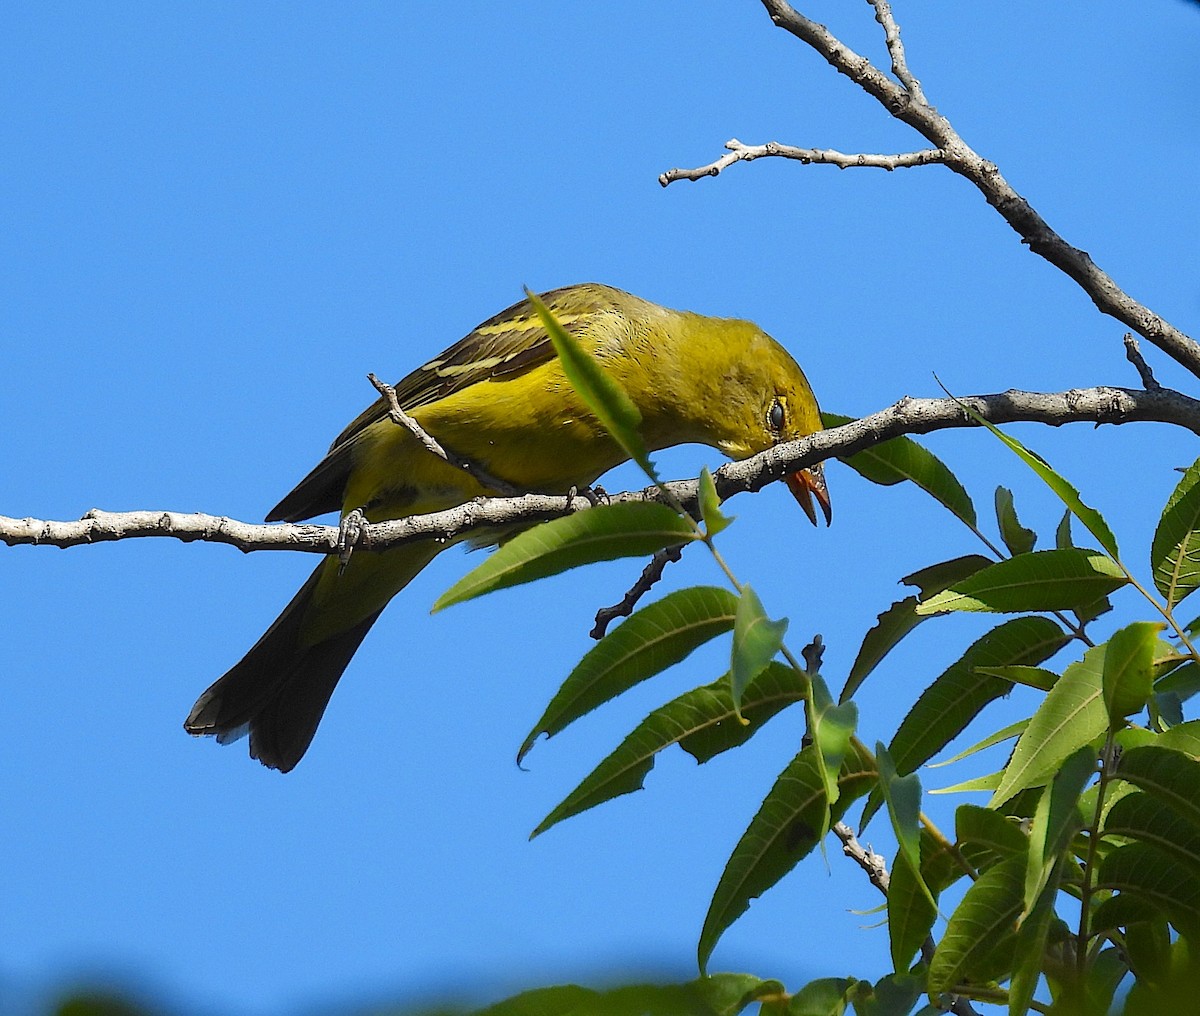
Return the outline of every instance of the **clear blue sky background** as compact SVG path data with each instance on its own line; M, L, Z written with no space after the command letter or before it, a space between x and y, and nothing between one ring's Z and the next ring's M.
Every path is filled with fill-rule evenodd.
M308 470L342 426L373 398L366 372L398 378L530 288L602 280L672 306L755 319L795 352L827 409L861 415L908 395L937 395L933 372L958 393L1136 383L1120 334L1071 283L1028 252L975 191L940 167L887 173L758 161L711 180L659 189L661 170L711 161L728 137L875 152L924 147L912 133L772 23L753 0L685 4L11 4L0 17L0 410L4 433L0 513L74 519L90 508L198 510L256 521ZM341 1003L442 994L485 1000L537 983L636 975L691 976L697 931L727 855L800 736L800 715L779 718L746 748L700 769L678 751L662 758L646 789L526 842L529 830L649 708L723 670L717 647L535 749L521 773L514 749L588 641L594 609L619 598L640 564L605 566L429 616L429 604L470 562L449 552L391 605L350 667L306 760L286 778L180 729L194 696L245 652L312 567L312 558L156 540L84 548L0 550L0 830L0 1013L28 1013L65 981L105 979L182 1012L261 1016ZM933 101L1054 225L1154 309L1194 334L1199 303L1195 185L1200 7L1180 1L988 5L896 2L911 61ZM821 631L835 688L901 574L976 546L940 508L910 490L874 488L832 464L835 526L813 531L782 488L739 499L726 553L800 642ZM725 935L712 965L800 982L822 973L878 977L888 969L886 931L848 912L878 903L861 874L833 851L792 874ZM1101 430L1016 428L1107 512L1132 563L1143 563L1153 520L1195 444L1160 426ZM929 624L862 690L863 738L887 737L917 692L989 623L978 618ZM950 433L929 439L987 509L996 482L1014 486L1025 518L1049 534L1060 512L987 436ZM803 5L876 61L885 60L881 34L863 2ZM692 448L661 457L669 475L692 475L717 453ZM698 554L672 571L672 584L718 581ZM986 762L924 774L931 787L982 773ZM640 481L627 470L608 479L609 490ZM1164 382L1185 382L1151 350Z

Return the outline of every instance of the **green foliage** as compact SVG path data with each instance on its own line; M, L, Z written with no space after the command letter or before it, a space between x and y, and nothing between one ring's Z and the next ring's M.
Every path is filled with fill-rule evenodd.
M733 631L731 662L731 690L735 708L739 708L744 691L749 685L781 651L788 622L786 618L774 622L768 617L758 596L749 586L744 586L737 600Z
M434 611L505 588L551 576L582 565L632 556L646 556L666 547L685 543L696 538L691 524L665 505L646 502L631 502L599 506L542 524L510 539L435 601Z
M872 867L872 880L888 889L886 908L893 973L873 983L848 976L822 977L790 992L777 982L724 975L687 984L520 998L544 1007L495 1011L523 1013L658 1011L665 1000L732 1014L757 1001L764 1016L842 1014L903 1016L927 1000L943 1010L955 994L1001 1006L1017 1016L1054 999L1053 1013L1101 1013L1127 988L1130 1009L1178 996L1182 979L1200 972L1190 948L1200 934L1200 720L1186 720L1183 706L1200 691L1200 658L1193 646L1200 619L1181 625L1172 611L1200 582L1200 460L1183 475L1157 525L1144 583L1119 558L1116 538L1105 519L1047 462L989 424L989 428L1062 503L1066 511L1038 551L1038 533L1020 522L1010 489L995 490L996 540L982 534L971 497L943 463L910 438L896 439L846 458L850 467L878 485L913 482L950 511L989 551L941 560L902 579L919 591L886 608L865 636L835 704L821 675L819 638L796 660L784 641L787 624L716 556L732 588L690 587L645 605L582 657L521 747L522 757L540 733L555 734L581 715L678 662L705 641L730 635L730 672L671 700L646 716L534 830L534 835L603 802L641 788L659 753L676 743L702 764L747 742L766 721L802 701L805 729L796 754L781 770L726 862L700 930L697 954L702 973L726 929L824 843L853 803L868 796L862 824L885 805L897 846L884 878ZM733 520L722 512L711 475L699 478L699 523L660 505L616 504L538 527L513 539L439 601L439 606L596 560L696 541L710 548ZM892 701L912 703L885 747L870 752L855 736L858 694L868 676L888 669L892 651L921 626L951 612L1015 613L961 650L936 644L926 658L954 661L895 674ZM980 737L942 764L968 768L947 792L988 791L988 804L961 803L949 839L924 815L917 770L950 745L994 701L1019 686L1031 715ZM1142 595L1152 619L1129 618L1101 636L1090 628L1111 609L1113 593ZM996 772L969 771L978 752L1015 740ZM584 378L599 417L622 416L611 392ZM1070 520L1081 522L1101 549L1075 547ZM823 919L810 899L802 920L813 928Z
M917 614L932 614L944 611L979 611L1009 613L1013 612L1070 610L1091 604L1125 584L1127 580L1121 568L1106 556L1095 551L1067 549L1035 552L995 563L963 580L918 605Z
M881 485L893 485L909 480L924 490L971 528L976 524L977 515L972 501L966 490L948 467L921 445L906 437L898 437L847 457L843 461L866 479ZM823 413L822 418L826 427L833 427L852 422L853 418L831 413Z
M522 744L517 756L519 764L540 734L552 736L583 715L644 680L681 661L696 648L720 634L733 629L741 600L731 593L718 587L692 587L674 592L634 613L590 650L570 674Z

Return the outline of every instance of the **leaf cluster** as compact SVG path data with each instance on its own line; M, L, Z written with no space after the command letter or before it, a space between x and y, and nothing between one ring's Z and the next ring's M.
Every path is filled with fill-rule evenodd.
M1200 584L1200 460L1186 471L1164 509L1152 542L1146 586L1123 562L1112 528L1048 462L980 419L1061 500L1065 511L1048 548L1018 518L1012 491L998 487L994 500L997 543L983 534L973 500L948 467L915 441L901 437L846 458L847 465L875 484L916 483L978 537L985 552L936 562L902 579L917 591L886 608L865 637L836 702L820 672L820 645L807 647L802 664L785 643L787 619L773 618L752 588L739 582L716 548L715 537L730 523L705 472L697 519L675 504L604 504L517 535L442 596L436 608L597 561L703 544L710 551L729 585L684 587L642 607L585 653L523 741L519 758L584 715L683 660L704 643L729 635L728 671L654 709L534 829L533 836L610 799L641 789L659 753L677 744L700 764L746 743L766 722L792 708L803 724L795 754L786 760L726 862L698 937L699 981L678 991L713 990L725 981L703 976L720 936L762 895L818 848L855 802L866 798L859 829L885 809L898 845L885 884L893 972L875 984L850 978L826 978L789 993L774 981L747 980L739 998L710 1011L734 1012L754 1001L767 1013L908 1013L922 1003L942 1008L961 998L1004 1005L1013 1016L1029 1011L1103 1013L1124 984L1132 1007L1171 997L1196 970L1191 958L1200 920L1200 721L1186 721L1183 707L1200 689L1200 664L1192 640L1200 621L1179 623L1174 611ZM902 640L933 619L956 611L1006 615L939 674L927 678L889 742L870 749L858 740L856 694ZM1020 684L1039 696L1029 716L991 734L948 760L959 765L989 746L1012 743L1004 766L937 792L988 791L988 803L958 806L953 837L943 833L924 815L918 771L951 744L987 707ZM546 323L584 399L657 483L620 393L547 313ZM1097 641L1088 627L1113 610L1113 595L1141 593L1156 620L1133 620ZM1075 545L1071 524L1082 526L1095 547ZM584 997L561 1012L591 1012Z

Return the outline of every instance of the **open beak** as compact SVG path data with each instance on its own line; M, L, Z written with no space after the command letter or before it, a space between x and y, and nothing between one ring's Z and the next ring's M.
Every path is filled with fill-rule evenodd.
M814 498L820 506L828 527L831 522L832 515L830 499L823 472L822 463L812 466L785 477L786 484L814 526L819 523L813 502Z

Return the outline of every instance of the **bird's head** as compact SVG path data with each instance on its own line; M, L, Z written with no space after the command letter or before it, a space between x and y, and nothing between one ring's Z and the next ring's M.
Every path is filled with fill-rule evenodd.
M740 321L723 321L725 334L720 353L714 360L720 365L720 375L715 377L718 400L727 408L715 415L722 420L723 432L714 443L731 458L742 459L821 430L823 426L815 397L801 368L783 347L754 324ZM831 505L822 467L819 463L784 477L787 485L813 524L817 524L816 501L828 525L831 520Z

